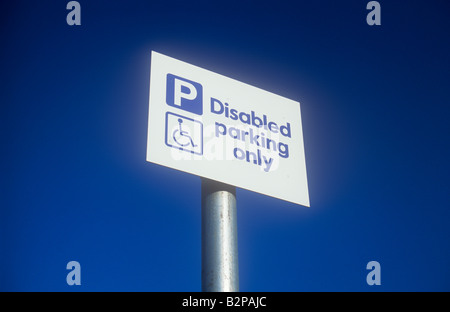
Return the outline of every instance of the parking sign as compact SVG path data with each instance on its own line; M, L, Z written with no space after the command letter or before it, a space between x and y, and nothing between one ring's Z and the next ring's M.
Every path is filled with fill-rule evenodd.
M294 101L204 69L152 51L150 82L148 140L147 145L147 161L246 189L306 206L309 206L309 201L299 101Z

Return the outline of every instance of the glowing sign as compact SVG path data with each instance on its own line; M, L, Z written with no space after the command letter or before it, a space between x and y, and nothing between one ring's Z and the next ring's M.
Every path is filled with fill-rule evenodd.
M309 207L309 200L300 110L300 103L218 74L152 51L150 86L148 137L147 148L147 161L218 181Z

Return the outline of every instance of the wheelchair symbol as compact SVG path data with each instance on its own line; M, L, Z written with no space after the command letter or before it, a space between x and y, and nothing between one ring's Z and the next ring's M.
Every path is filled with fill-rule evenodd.
M183 120L179 117L178 120L179 128L174 131L173 134L173 138L175 142L179 145L183 147L190 145L193 147L197 147L199 145L195 144L194 144L193 140L188 131L183 131L182 126Z
M175 149L184 151L199 155L203 155L203 125L201 121L184 116L169 112L166 112L165 144L170 147Z

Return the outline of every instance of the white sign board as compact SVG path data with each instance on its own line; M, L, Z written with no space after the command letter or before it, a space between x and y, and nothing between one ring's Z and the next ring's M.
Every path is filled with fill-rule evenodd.
M300 103L201 68L152 51L151 60L148 139L147 146L147 161L260 193L309 207L309 200L300 110Z

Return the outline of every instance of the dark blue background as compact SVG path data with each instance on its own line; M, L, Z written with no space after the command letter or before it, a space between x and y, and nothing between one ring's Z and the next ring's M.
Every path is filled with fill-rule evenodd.
M243 190L237 189L239 238L240 290L245 291L450 291L449 115L450 111L450 19L449 1L381 1L381 26L367 26L367 1L239 1L235 2L107 1L81 1L81 26L66 25L66 1L3 1L0 8L1 116L0 291L201 291L200 178L145 162L146 147L150 56L151 49L300 102L301 106L311 209ZM73 259L81 263L81 286L66 285L66 264ZM381 264L381 286L366 285L366 264L373 259Z

